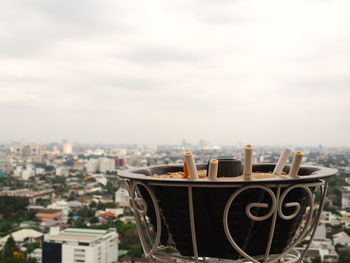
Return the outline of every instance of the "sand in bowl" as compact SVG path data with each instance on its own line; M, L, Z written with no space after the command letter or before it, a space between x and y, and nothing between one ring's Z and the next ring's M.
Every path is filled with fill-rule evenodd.
M263 179L276 178L281 177L285 177L288 175L284 172L282 172L281 175L275 175L271 172L253 172L252 175L252 179L256 180ZM178 171L180 172L171 172L164 174L159 175L157 174L152 174L151 177L156 178L164 178L171 179L169 178L178 179L183 179L184 177L184 172ZM219 177L218 180L244 180L243 175L239 176L233 177ZM198 170L198 173L199 179L208 179L207 172L207 170Z

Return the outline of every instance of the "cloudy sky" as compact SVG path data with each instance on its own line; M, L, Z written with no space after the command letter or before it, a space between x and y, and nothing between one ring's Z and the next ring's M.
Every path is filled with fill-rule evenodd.
M64 138L81 142L132 143L178 143L183 139L192 142L204 139L216 144L234 144L238 142L264 145L275 144L350 146L350 1L346 0L266 0L142 0L138 1L92 0L59 1L55 0L1 0L0 23L0 142L19 140L43 142L58 141Z

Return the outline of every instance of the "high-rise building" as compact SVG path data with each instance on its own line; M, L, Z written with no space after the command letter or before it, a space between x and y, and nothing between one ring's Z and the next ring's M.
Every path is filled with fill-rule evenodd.
M110 172L115 170L115 161L114 159L106 158L99 158L99 171L102 173L106 173L107 171L111 171Z
M24 161L36 162L40 162L41 160L41 145L39 144L33 143L29 144L22 143L18 144L14 147L14 153L15 157L20 158Z
M86 168L87 172L91 173L102 172L100 173L105 173L108 171L114 171L115 169L115 160L113 159L102 157L98 159L90 159L86 164Z
M10 160L9 156L8 156L4 154L0 153L0 170L4 171L8 171L12 170L11 160Z
M59 232L59 228L51 228L49 234L44 235L42 262L45 263L113 263L117 262L118 256L118 235L115 229L107 230L86 229L68 228Z
M99 167L99 163L98 159L91 159L89 160L88 160L86 164L86 168L87 172L91 173L95 173L97 172Z
M66 154L72 154L73 150L72 152L72 144L68 143L64 143L63 146L63 153Z
M120 207L128 207L129 205L129 194L126 188L120 187L115 193L115 203Z
M348 186L343 186L341 190L342 194L342 207L343 209L350 208L350 187Z

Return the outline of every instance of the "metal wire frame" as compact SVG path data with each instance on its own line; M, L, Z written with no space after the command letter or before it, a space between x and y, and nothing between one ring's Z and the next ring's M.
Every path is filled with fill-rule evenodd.
M315 183L281 184L251 184L247 185L239 184L212 184L198 185L189 183L183 184L164 182L143 182L140 180L127 180L130 199L130 206L134 213L137 229L144 252L145 256L159 262L174 262L177 260L201 262L212 262L212 259L199 257L198 252L194 214L192 189L195 187L230 187L236 189L229 198L224 209L223 220L223 224L226 237L231 245L242 257L239 261L227 260L231 262L276 263L276 262L291 263L298 263L302 261L314 237L323 208L328 187L328 183L322 180ZM160 245L161 231L161 219L162 215L156 198L150 186L153 185L171 187L186 187L188 190L188 199L191 235L194 257L186 257L179 254L170 254L163 251L168 248L177 250L173 247ZM229 229L228 218L228 214L231 206L234 201L240 194L249 189L260 189L266 191L271 198L272 202L270 209L266 215L258 217L252 214L251 209L256 207L267 208L270 206L266 203L251 203L247 205L245 211L247 216L254 221L263 221L272 217L272 221L267 244L265 254L260 256L251 256L238 246L231 234ZM290 191L297 188L300 188L306 191L309 201L306 221L300 225L299 232L294 239L293 243L278 255L270 253L272 243L276 224L277 216L284 220L289 220L294 218L299 212L301 207L298 202L293 202L285 203L283 207L294 207L295 209L293 213L289 215L284 215L282 206L285 198ZM155 212L156 222L156 235L153 243L150 231L150 227L146 216L148 205L141 195L138 186L142 186L150 195ZM315 200L314 195L310 188L318 188L320 192L320 203L316 214L314 212L314 204ZM309 242L301 254L297 251L293 249L304 240L310 234ZM161 258L167 255L169 259ZM276 193L270 189L275 189Z

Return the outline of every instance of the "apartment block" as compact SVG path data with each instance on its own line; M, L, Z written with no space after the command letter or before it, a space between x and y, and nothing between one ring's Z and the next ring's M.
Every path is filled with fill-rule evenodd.
M115 229L106 230L86 229L68 228L61 231L57 228L51 228L50 233L44 236L42 262L45 263L116 263L118 258L118 235Z

